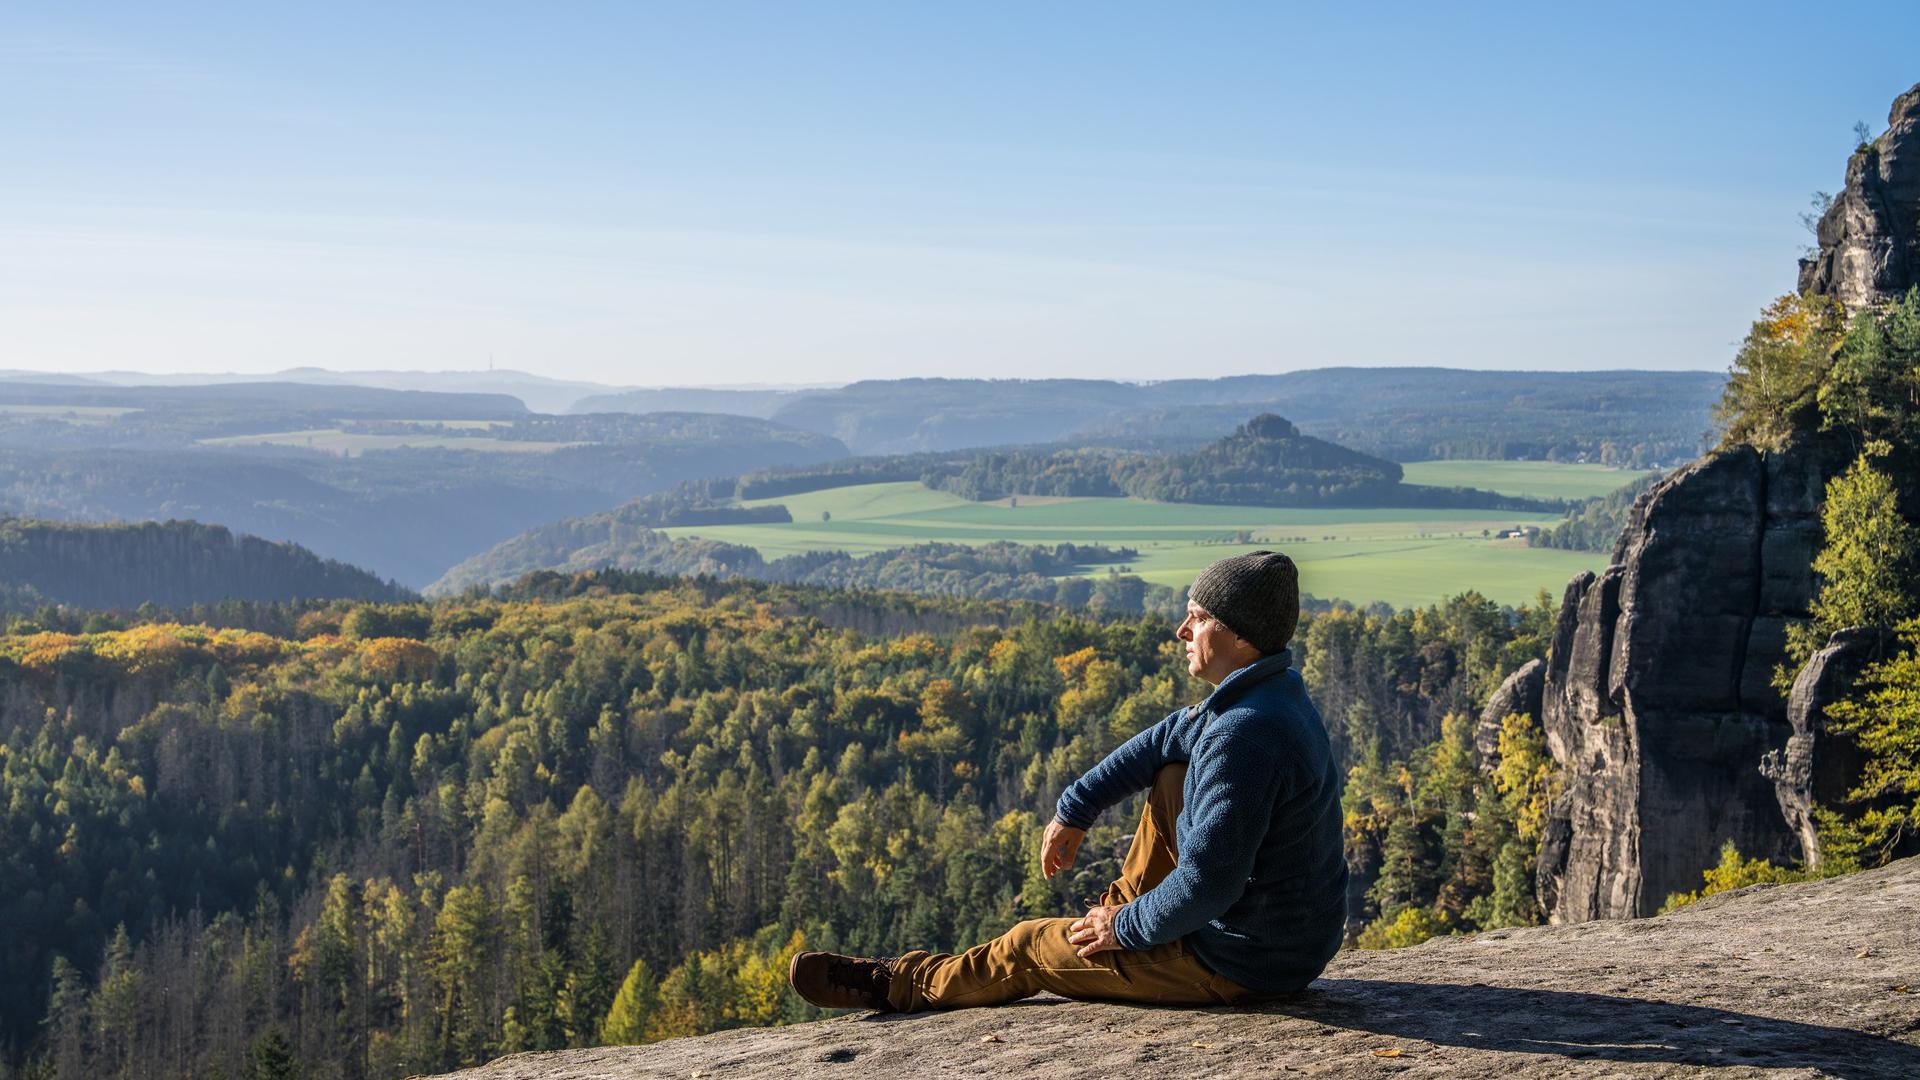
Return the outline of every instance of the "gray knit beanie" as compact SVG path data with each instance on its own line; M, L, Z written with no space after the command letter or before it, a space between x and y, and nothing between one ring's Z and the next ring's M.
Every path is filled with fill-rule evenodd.
M1284 554L1262 550L1214 561L1200 573L1189 590L1190 600L1214 616L1229 629L1268 656L1289 645L1299 620L1298 574L1294 562Z

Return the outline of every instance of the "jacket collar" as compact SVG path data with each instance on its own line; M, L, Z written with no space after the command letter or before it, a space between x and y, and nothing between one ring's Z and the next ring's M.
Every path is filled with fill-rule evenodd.
M1284 648L1278 652L1268 655L1229 674L1196 708L1200 712L1216 712L1227 707L1254 686L1289 669L1292 661L1291 648Z

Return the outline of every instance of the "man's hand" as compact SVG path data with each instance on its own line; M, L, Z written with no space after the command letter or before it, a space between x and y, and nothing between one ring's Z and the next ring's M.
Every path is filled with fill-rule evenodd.
M1085 835L1085 830L1065 825L1056 819L1048 824L1043 836L1041 853L1043 876L1051 878L1060 871L1072 865Z
M1071 944L1081 946L1077 951L1077 955L1084 958L1100 952L1120 949L1113 927L1113 919L1119 910L1119 906L1095 906L1088 909L1086 915L1070 924L1068 938Z

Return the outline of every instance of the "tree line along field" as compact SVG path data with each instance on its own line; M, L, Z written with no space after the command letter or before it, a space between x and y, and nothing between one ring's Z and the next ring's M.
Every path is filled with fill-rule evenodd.
M747 502L748 506L785 504L792 523L685 527L662 530L674 536L697 536L750 546L769 559L814 550L839 550L860 554L931 541L966 544L1002 540L1040 544L1072 543L1130 547L1140 553L1121 570L1178 589L1212 560L1263 545L1287 551L1300 564L1303 591L1324 599L1418 607L1470 589L1506 605L1531 600L1543 587L1556 595L1572 575L1604 567L1604 554L1532 548L1519 539L1494 539L1501 529L1558 522L1558 515L1466 509L1354 508L1294 509L1159 503L1130 498L1042 498L1026 496L991 502L972 502L910 482L859 485ZM1516 495L1583 498L1619 487L1637 474L1605 467L1539 462L1443 462L1408 465L1409 480L1448 484L1467 483ZM1099 565L1083 572L1102 575L1111 568Z

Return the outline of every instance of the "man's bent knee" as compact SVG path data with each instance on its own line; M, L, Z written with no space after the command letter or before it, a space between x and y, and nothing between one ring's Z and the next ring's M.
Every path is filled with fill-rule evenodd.
M1010 959L1042 962L1057 960L1063 951L1070 953L1076 951L1067 938L1072 920L1065 918L1044 918L1028 920L1018 923L999 938L994 945Z

